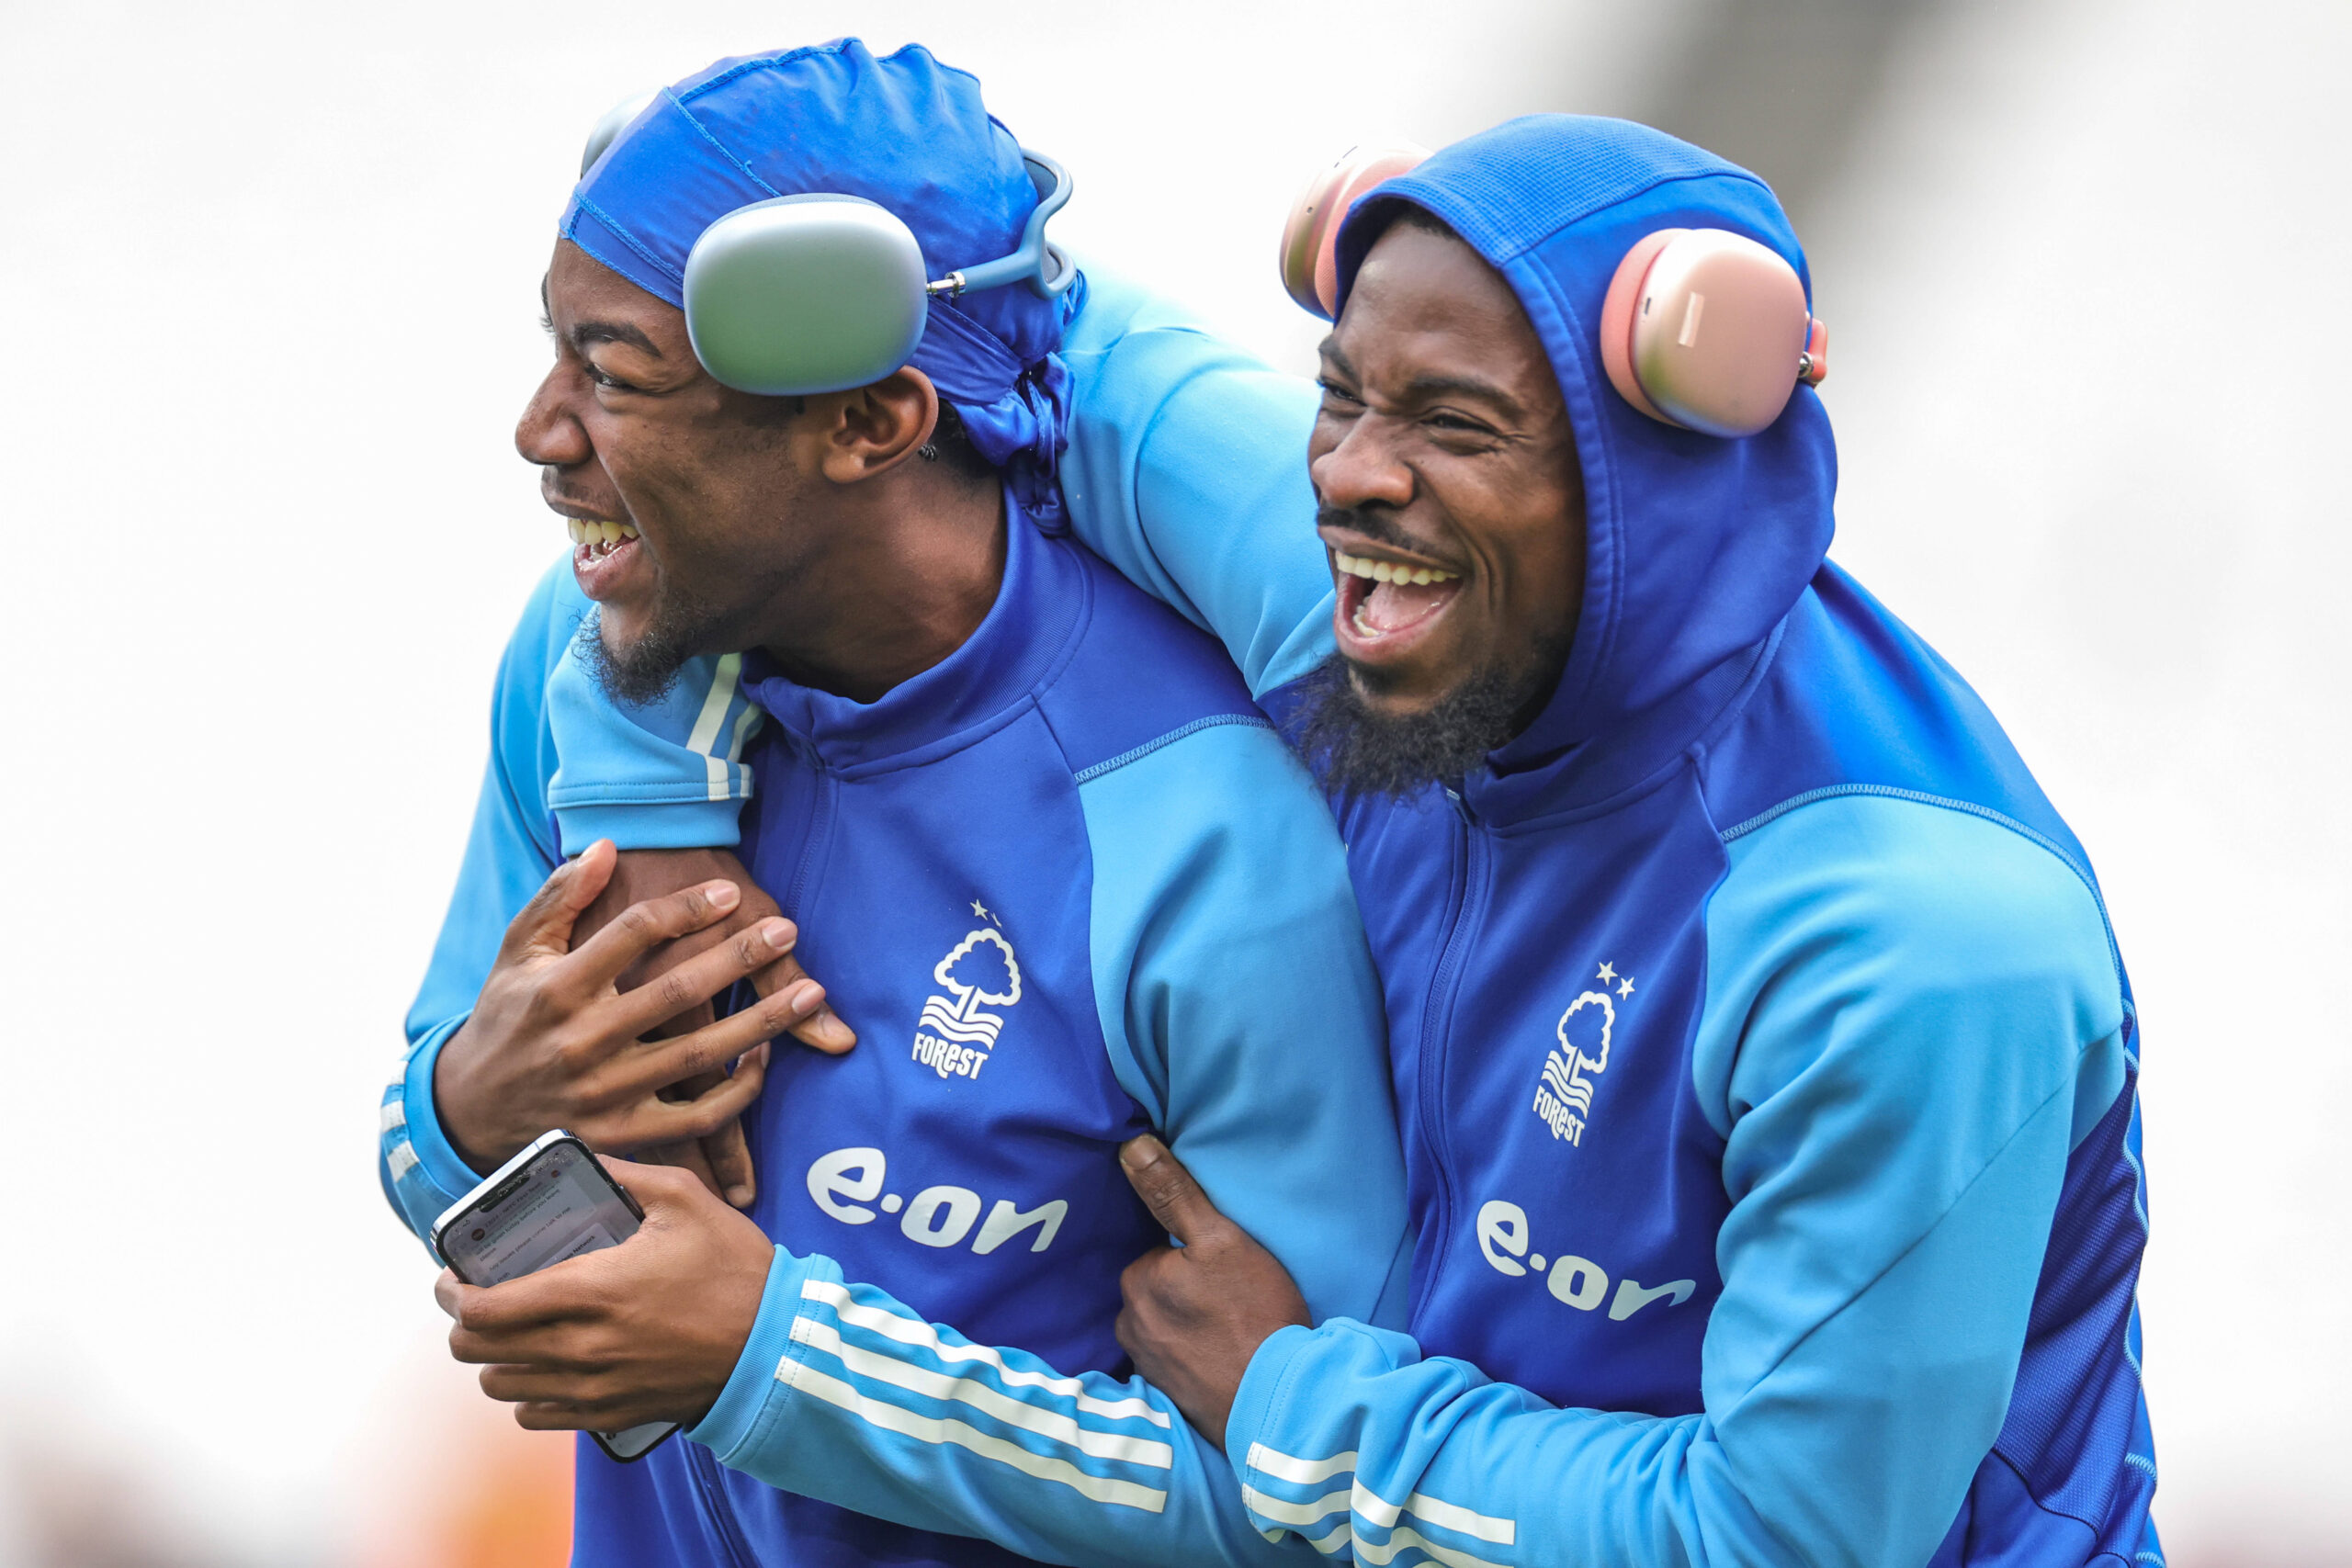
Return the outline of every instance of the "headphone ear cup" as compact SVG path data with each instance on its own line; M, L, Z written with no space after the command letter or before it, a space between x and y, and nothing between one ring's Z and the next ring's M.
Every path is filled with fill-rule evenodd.
M1678 423L1651 402L1634 370L1632 353L1635 312L1642 297L1642 288L1657 256L1676 239L1690 231L1683 229L1668 229L1650 233L1636 243L1621 261L1605 297L1600 318L1600 337L1603 367L1611 384L1628 403L1648 417L1670 424Z
M687 329L695 355L716 379L735 389L767 396L811 395L870 385L906 365L921 341L927 319L924 264L919 243L903 220L874 202L843 195L797 195L764 201L729 212L704 231L688 255L683 289Z
M1336 238L1347 212L1356 198L1377 185L1410 170L1430 156L1427 150L1406 141L1360 144L1309 179L1296 199L1283 228L1277 265L1287 294L1302 308L1327 320L1334 318L1338 303Z
M1750 238L1719 228L1663 231L1637 243L1621 264L1603 306L1601 333L1604 365L1613 386L1637 410L1661 422L1726 439L1756 434L1778 420L1799 381L1813 325L1801 280L1784 257Z

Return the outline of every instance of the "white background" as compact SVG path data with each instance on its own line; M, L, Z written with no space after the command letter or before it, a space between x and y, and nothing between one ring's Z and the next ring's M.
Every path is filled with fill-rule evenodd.
M535 289L585 129L609 101L725 54L856 31L881 48L914 37L981 74L999 116L1071 166L1080 193L1057 232L1183 295L1283 365L1303 368L1316 333L1271 276L1280 214L1305 171L1363 134L1445 141L1521 110L1637 107L1704 17L1705 0L1348 5L857 6L32 6L0 7L0 489L6 499L6 1075L0 1075L0 1562L34 1562L28 1519L62 1465L137 1502L164 1563L388 1562L423 1450L474 1407L438 1350L428 1265L376 1194L373 1110L453 872L481 764L489 672L525 591L562 543L508 436L545 359ZM2290 0L1953 0L1906 36L1809 225L1844 471L1838 557L1967 672L2003 716L2100 868L2142 1002L2155 1235L2143 1285L2165 1528L2177 1565L2352 1562L2346 1217L2332 1179L2352 1071L2344 1003L2352 863L2341 776L2352 755L2342 434L2347 412L2346 8Z

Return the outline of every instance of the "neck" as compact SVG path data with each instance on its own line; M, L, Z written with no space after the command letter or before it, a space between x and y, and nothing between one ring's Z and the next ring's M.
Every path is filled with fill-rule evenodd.
M808 562L778 623L758 641L788 679L861 703L873 703L899 684L942 662L973 635L995 602L1004 571L1007 519L1001 489L994 484L968 484L945 474L888 488L834 533L840 542Z

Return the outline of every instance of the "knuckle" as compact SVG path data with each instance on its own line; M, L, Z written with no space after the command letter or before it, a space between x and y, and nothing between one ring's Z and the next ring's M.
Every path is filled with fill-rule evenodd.
M677 969L671 969L652 982L657 1001L672 1017L704 999L688 979Z

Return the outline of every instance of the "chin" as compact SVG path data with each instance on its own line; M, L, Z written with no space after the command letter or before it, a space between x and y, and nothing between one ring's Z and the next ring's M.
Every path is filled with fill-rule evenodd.
M1471 672L1463 670L1432 673L1421 668L1368 663L1343 658L1351 688L1367 711L1384 719L1408 720L1432 711L1466 683Z

